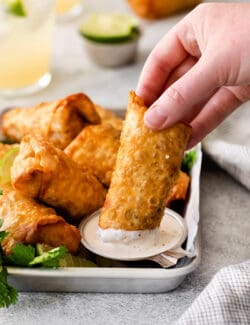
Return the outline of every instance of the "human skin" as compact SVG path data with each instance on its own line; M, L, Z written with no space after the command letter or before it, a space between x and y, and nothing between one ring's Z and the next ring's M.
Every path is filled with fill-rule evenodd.
M250 99L250 4L246 3L207 3L198 6L186 16L163 37L152 51L147 59L140 76L136 91L137 95L142 97L149 108L144 117L144 121L147 126L155 130L164 129L179 121L183 121L190 124L193 129L192 135L188 146L190 148L201 140L239 106Z

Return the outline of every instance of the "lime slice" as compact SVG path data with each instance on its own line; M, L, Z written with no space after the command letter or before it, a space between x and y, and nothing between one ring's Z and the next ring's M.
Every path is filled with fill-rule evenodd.
M80 27L80 34L88 39L98 42L105 43L113 43L124 42L134 38L139 33L138 24L136 20L132 17L120 14L112 13L110 14L94 14L89 17Z
M1 186L3 184L9 183L11 179L11 173L10 171L13 164L14 160L17 155L19 151L19 147L17 145L16 147L10 148L4 155L0 161L0 182Z
M0 3L3 3L4 7L5 6L7 13L11 14L12 15L20 17L24 17L27 15L22 0L0 0Z
M60 259L59 264L60 267L96 267L96 264L79 256L74 256L69 253L67 253L64 258ZM37 243L36 245L36 249L37 255L41 255L45 252L47 252L52 249L54 248L46 244L41 243Z

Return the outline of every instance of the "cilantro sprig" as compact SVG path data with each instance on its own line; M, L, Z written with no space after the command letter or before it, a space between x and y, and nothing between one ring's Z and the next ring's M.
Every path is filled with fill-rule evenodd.
M31 261L35 258L35 249L33 246L29 245L24 245L19 243L17 244L16 244L12 250L12 254L8 255L5 256L5 262L7 265L16 266L28 266Z
M7 276L8 274L6 266L2 266L1 264L0 269L0 308L4 307L8 307L12 304L16 304L18 298L18 294L16 289L8 284L7 281Z
M7 232L3 231L0 231L0 308L4 307L8 307L12 304L14 304L17 302L18 294L15 288L14 288L8 284L7 279L8 274L7 269L8 268L4 265L4 255L2 249L1 244L4 238L7 236ZM0 219L0 228L2 227L3 221L4 220Z

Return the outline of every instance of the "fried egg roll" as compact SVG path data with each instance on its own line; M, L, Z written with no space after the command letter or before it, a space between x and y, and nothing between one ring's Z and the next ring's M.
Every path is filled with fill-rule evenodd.
M87 169L97 177L103 184L108 185L110 184L111 176L115 166L116 157L120 143L120 132L111 125L109 124L101 124L97 125L92 125L85 127L77 137L65 148L64 152L73 160L80 166Z
M176 181L169 194L167 199L166 206L170 206L171 202L178 200L186 200L188 190L190 182L190 176L187 174L181 171L180 171L179 175Z
M93 103L86 95L80 93L78 94L74 94L63 99L55 101L42 103L33 107L25 108L14 108L4 114L2 120L2 124L3 134L10 140L14 142L20 142L22 138L25 134L34 133L40 134L46 139L53 143L57 147L63 150L82 129L87 124L95 124L101 121Z
M111 229L119 229L129 231L146 230L155 229L159 227L164 211L166 199L178 175L184 151L191 133L191 128L183 123L179 123L167 129L159 131L153 131L145 126L143 120L144 114L147 110L142 99L133 92L130 92L126 116L121 136L115 169L112 175L111 183L107 195L104 206L100 214L99 221L100 230Z
M115 114L112 112L106 109L99 105L95 105L96 110L98 113L100 117L101 121L101 123L107 123L111 124L114 128L118 130L122 130L123 122L123 120Z
M0 196L0 218L3 219L3 224L0 230L4 230L8 233L6 238L2 241L2 248L6 254L10 254L16 243L30 244L43 243L56 247L62 245L66 246L71 253L75 254L79 248L80 242L80 234L78 229L74 226L69 224L61 217L57 215L54 209L45 206L30 198L25 197L22 193L9 188L9 189L3 191L3 195Z
M61 150L55 147L50 143L38 136L25 135L20 145L20 150L15 160L11 169L11 174L12 186L26 195L30 197L35 198L51 206L59 209L65 212L71 218L77 220L81 219L85 215L96 210L102 206L104 202L106 191L102 185L95 176L88 172L83 170Z

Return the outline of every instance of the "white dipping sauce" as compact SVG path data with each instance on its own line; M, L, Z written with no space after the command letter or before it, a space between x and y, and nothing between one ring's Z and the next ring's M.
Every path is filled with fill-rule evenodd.
M127 244L132 241L142 240L146 241L150 241L150 245L151 245L155 244L153 243L158 241L159 232L159 228L150 230L132 231L128 231L120 229L112 229L114 228L104 229L103 229L99 227L98 228L99 235L103 242L122 242Z
M159 228L158 229L141 231L126 231L118 229L109 229L103 230L98 227L98 220L100 211L98 211L82 222L80 226L80 230L82 237L82 242L85 247L91 251L99 255L113 259L122 260L138 260L153 256L174 248L180 246L186 238L187 234L186 224L181 216L169 209L165 209L165 213Z

